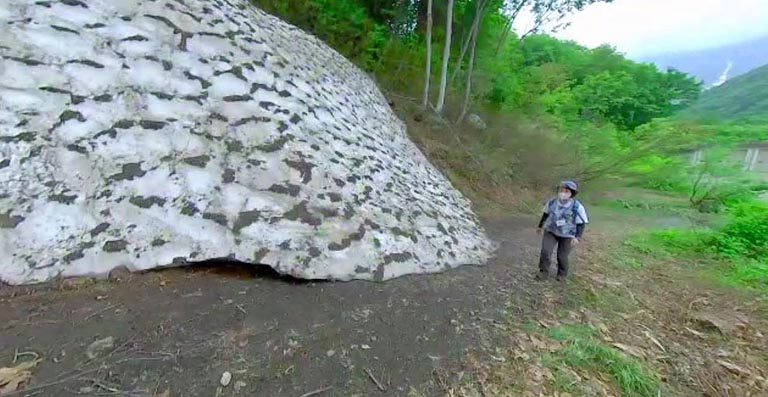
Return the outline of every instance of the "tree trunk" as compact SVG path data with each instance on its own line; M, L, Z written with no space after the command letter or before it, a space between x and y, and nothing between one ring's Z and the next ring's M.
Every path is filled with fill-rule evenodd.
M512 27L513 20L510 19L507 23L505 23L502 33L499 37L496 48L495 49L494 56L498 56L502 46L506 41L508 37L510 31Z
M448 68L450 57L451 47L452 25L453 16L454 0L448 0L448 5L446 21L446 36L442 62L441 75L441 82L438 101L435 109L438 113L442 112L444 108L447 88Z
M461 68L463 61L472 39L473 29L471 29L469 34L463 42L458 60L457 60L455 68L450 78L451 82L455 81ZM474 22L473 25L474 27Z
M458 124L462 122L465 117L468 110L471 96L471 85L473 73L476 50L482 17L482 10L480 3L478 3L477 15L474 21L471 33L470 54L466 85L465 94L461 113L455 124Z
M504 26L504 28L497 44L494 55L498 56L502 46L508 37L509 34L513 27L515 21L522 10L527 3L527 1L523 0L518 0L512 12Z
M432 0L428 0L427 20L426 37L426 50L425 83L422 104L424 108L427 108L429 103L429 96L431 76L432 48L432 27L433 23L432 16Z
M472 35L475 30L475 25L478 17L482 18L481 17L485 10L485 8L489 2L486 0L476 0L477 8L476 13L473 19L473 24L470 30L470 33L463 42L458 60L456 63L456 66L451 76L450 81L454 82L458 76L460 70L469 47L472 39Z

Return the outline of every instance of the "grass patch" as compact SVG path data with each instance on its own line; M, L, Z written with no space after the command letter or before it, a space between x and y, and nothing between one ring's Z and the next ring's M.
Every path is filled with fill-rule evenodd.
M635 269L639 269L645 267L645 263L638 258L631 256L621 255L617 255L614 261L619 267Z
M680 255L692 253L704 249L704 243L710 232L706 230L686 229L663 229L639 233L632 236L625 241L624 245L640 254L658 257L672 257Z
M768 259L760 257L751 257L739 254L745 244L728 243L727 248L738 247L729 252L722 248L722 241L729 241L722 237L724 233L705 230L666 229L641 233L633 235L624 242L624 248L615 261L618 266L633 268L642 267L643 261L652 258L671 264L685 262L684 266L691 266L693 262L704 266L697 266L709 278L724 285L735 288L747 289L768 295Z
M564 347L544 356L542 362L553 370L555 377L555 386L567 392L572 391L574 383L573 378L565 368L581 369L609 375L626 396L653 397L658 396L659 386L659 376L646 367L643 363L599 341L595 336L596 332L591 327L580 325L568 325L551 328L546 333L549 337L564 343Z
M727 284L734 286L746 287L763 293L768 294L768 260L746 259L742 261L735 261L725 270L720 271L720 279Z

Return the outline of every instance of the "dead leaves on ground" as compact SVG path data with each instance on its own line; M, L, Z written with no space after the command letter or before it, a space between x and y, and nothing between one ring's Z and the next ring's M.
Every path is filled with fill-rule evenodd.
M644 350L640 348L620 343L613 343L612 346L634 357L642 359L646 358L646 354Z
M171 393L170 394L170 389L166 389L165 391L155 394L155 397L170 397Z
M24 362L12 367L4 367L0 368L0 395L17 391L22 386L28 382L32 375L32 369L36 367L42 360L38 358L34 360Z

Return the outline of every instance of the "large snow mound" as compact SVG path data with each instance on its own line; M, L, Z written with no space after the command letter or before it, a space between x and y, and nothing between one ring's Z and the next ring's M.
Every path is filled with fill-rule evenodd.
M0 1L0 280L13 284L37 283L59 277L105 274L121 265L136 271L221 257L269 265L281 273L303 278L344 280L357 279L383 280L409 273L434 272L464 264L482 264L494 250L466 200L409 140L404 127L370 78L316 38L253 7L247 0L184 0L162 1L112 0Z

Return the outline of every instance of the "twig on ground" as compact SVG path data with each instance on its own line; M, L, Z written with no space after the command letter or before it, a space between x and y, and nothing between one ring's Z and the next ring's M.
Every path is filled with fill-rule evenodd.
M122 393L122 391L121 390L114 387L111 387L105 384L97 379L93 378L86 378L88 379L83 379L90 382L95 387L108 391L112 393Z
M635 303L639 304L647 309L650 308L645 303L637 298L629 288L625 290L627 291L627 292L631 298Z
M329 386L322 388L308 392L300 396L301 397L309 397L321 394L332 389L334 387L332 386Z
M666 349L664 347L657 339L652 336L650 332L646 331L645 334L652 342L664 352L666 353Z
M366 368L365 372L368 376L374 383L381 392L386 392L386 388L377 380L370 369Z
M700 338L704 339L706 336L706 335L698 331L692 329L688 327L685 327L686 330L692 334Z
M45 324L56 324L60 321L52 320L40 320L38 321L28 321L24 323L19 324L21 325L26 326L40 325Z
M235 305L237 309L241 311L243 314L247 314L246 310L244 308L241 304L237 304Z
M38 385L21 390L16 391L8 393L3 395L3 397L10 397L23 395L27 395L32 392L54 386L76 379L88 374L99 371L103 368L101 367L91 369L89 370L80 372L63 378Z
M694 299L694 300L690 302L688 306L689 310L692 310L694 305L697 303L706 302L706 298L702 297L700 298Z
M128 362L150 361L166 361L169 359L165 357L133 357L131 358L127 358L116 361L115 364L122 364Z
M14 364L17 362L18 358L26 356L32 356L34 361L36 360L40 357L38 353L30 351L25 351L19 352L18 349L15 349L14 356L12 363Z
M98 311L93 313L86 317L83 321L86 322L92 318L102 313L114 308L118 306L118 304L112 304Z

